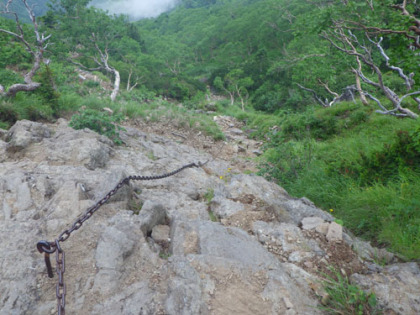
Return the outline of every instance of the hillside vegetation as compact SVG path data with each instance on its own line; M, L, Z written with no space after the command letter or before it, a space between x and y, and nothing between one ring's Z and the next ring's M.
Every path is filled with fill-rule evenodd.
M24 12L25 4L31 6L31 1L14 0L9 8L3 0L3 16L12 17L0 19L0 93L0 127L7 129L19 119L50 120L74 115L73 124L79 128L101 126L97 129L119 143L117 123L126 117L150 120L165 119L180 127L197 128L221 140L223 135L206 112L210 109L243 120L253 132L252 136L265 141L265 152L259 159L262 174L272 179L296 196L306 196L331 213L353 232L386 247L408 259L420 258L420 144L419 105L418 93L420 89L419 68L419 7L415 1L377 1L195 0L184 0L173 10L153 19L145 19L132 23L126 16L114 16L89 6L87 0L54 0L47 14L38 17L35 10L36 23L17 24L10 12ZM104 115L101 111L105 107L112 109L113 115ZM212 99L216 93L218 101Z

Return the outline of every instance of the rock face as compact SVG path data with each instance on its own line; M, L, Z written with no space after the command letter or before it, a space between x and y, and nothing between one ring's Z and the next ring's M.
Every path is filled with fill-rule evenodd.
M204 168L190 168L173 176L158 180L135 182L126 185L64 242L60 244L65 253L66 312L71 314L322 314L319 297L325 294L320 287L321 273L333 265L366 290L374 290L382 307L390 314L419 314L420 271L416 263L377 266L370 258L375 250L370 245L347 235L328 213L317 208L308 200L291 198L284 189L257 176L237 174L229 169L229 176L220 177L221 170L228 170L229 162L216 160L189 147L164 138L128 127L122 136L126 146L115 147L111 141L88 130L76 131L68 127L65 120L60 119L56 124L46 125L25 121L17 122L0 141L0 272L0 314L54 314L56 307L56 274L53 279L47 278L44 257L36 250L36 243L41 240L53 241L92 205L103 197L120 181L128 175L155 175L171 171L191 162L211 160ZM387 261L391 263L394 257L386 252ZM55 254L51 254L52 264L55 269Z

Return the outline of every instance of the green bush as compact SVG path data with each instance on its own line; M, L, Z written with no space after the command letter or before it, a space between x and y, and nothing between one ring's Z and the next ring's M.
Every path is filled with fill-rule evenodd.
M1 128L7 129L11 126L19 119L19 115L18 113L12 104L7 102L1 102L0 105L0 122L2 123L2 127Z
M385 183L392 181L404 174L415 172L420 172L420 127L413 132L403 131L401 130L397 132L395 142L391 144L385 144L382 150L374 152L369 155L361 154L360 176L362 185L370 185L376 182Z
M35 81L39 82L41 85L37 90L36 88L35 94L41 97L44 101L44 102L50 106L52 111L52 115L57 118L58 117L59 105L58 98L59 100L60 95L55 87L54 76L52 71L49 66L46 65L36 76Z
M92 130L98 133L106 136L112 140L117 144L122 144L122 141L119 136L119 131L124 129L116 124L122 120L122 115L110 115L104 112L100 112L92 109L85 109L79 113L72 116L69 124L72 128L77 129L82 129L87 128Z

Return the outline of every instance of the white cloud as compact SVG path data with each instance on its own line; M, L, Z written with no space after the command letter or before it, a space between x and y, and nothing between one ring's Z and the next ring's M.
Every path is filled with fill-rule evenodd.
M91 5L104 10L108 10L110 13L119 14L124 14L129 16L133 19L137 19L151 17L155 17L164 12L174 8L179 1L177 0L94 0L89 4Z

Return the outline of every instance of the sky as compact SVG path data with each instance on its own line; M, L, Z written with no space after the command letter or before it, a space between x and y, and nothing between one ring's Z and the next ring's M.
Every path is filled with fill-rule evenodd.
M171 9L180 1L178 0L93 0L89 4L101 9L107 10L111 13L118 14L124 14L128 15L132 19L137 20L141 18L155 17L162 13Z

